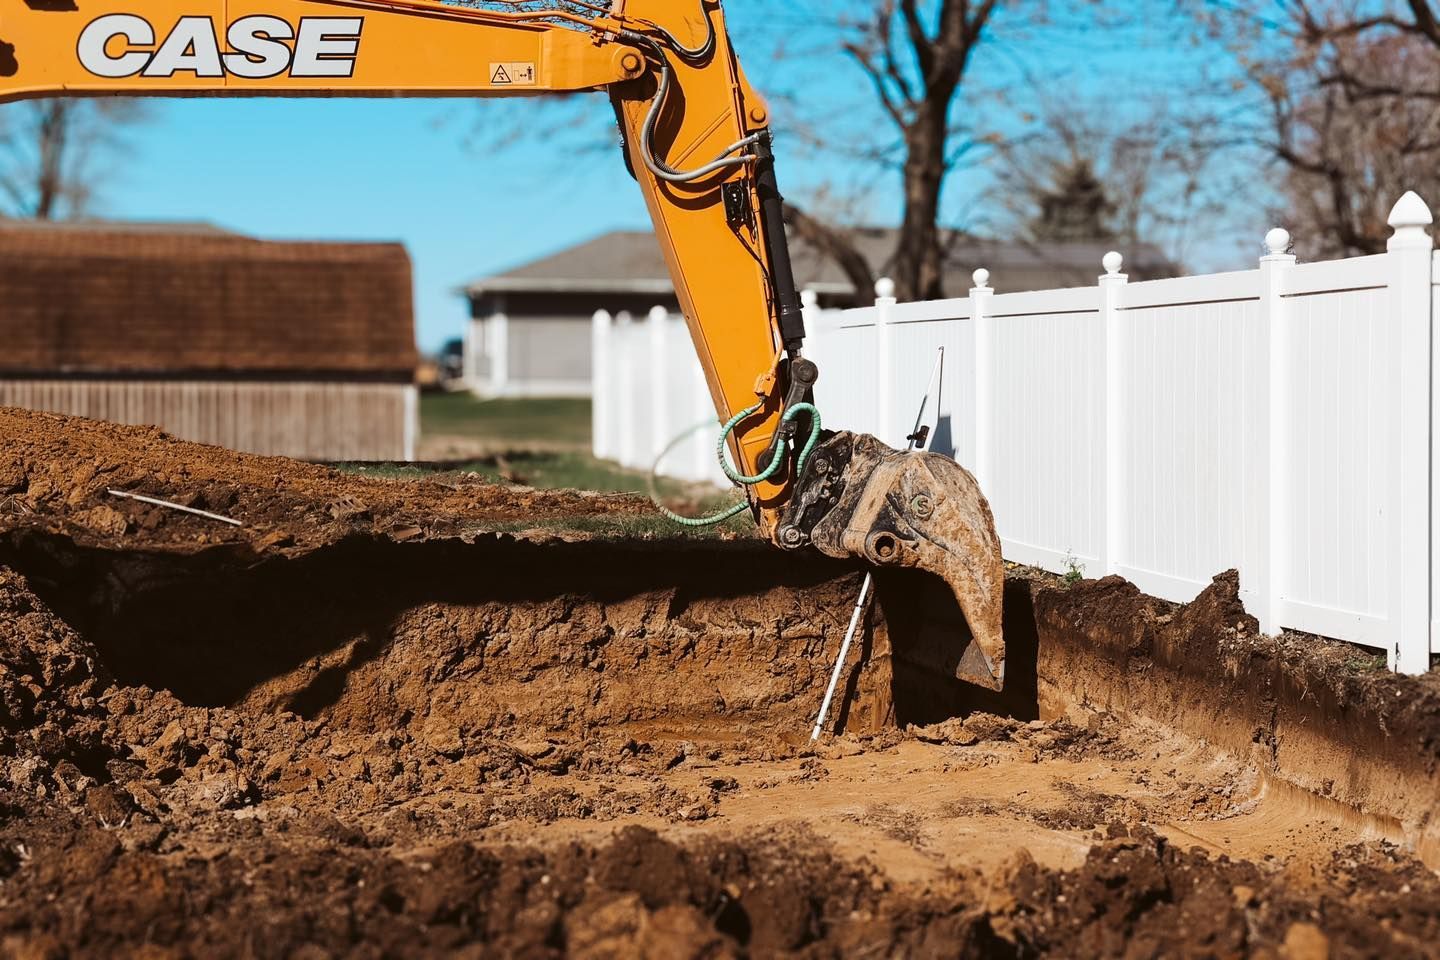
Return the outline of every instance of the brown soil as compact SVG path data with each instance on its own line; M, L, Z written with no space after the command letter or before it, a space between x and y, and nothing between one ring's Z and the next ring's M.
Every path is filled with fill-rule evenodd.
M397 541L470 536L477 532L540 525L550 520L653 513L653 508L641 497L523 489L496 485L477 477L397 484L285 459L239 454L219 447L177 442L154 428L129 427L0 407L0 522L13 529L35 528L61 532L80 543L195 552L221 543L237 551L296 553L352 535L378 534ZM242 521L240 528L106 494L111 489L155 497Z
M806 739L860 576L852 567L780 555L756 543L628 542L481 533L485 525L568 511L638 510L632 499L357 479L314 467L179 444L156 433L0 411L0 956L1026 956L1440 956L1440 882L1416 855L1432 835L1440 714L1433 681L1401 680L1353 665L1338 647L1257 638L1226 577L1188 608L1168 607L1114 580L1072 587L1018 574L1006 594L1013 681L1001 698L936 679L936 657L907 627L926 587L888 577L847 678L832 734L813 750ZM242 530L107 498L106 486L184 498L247 522Z

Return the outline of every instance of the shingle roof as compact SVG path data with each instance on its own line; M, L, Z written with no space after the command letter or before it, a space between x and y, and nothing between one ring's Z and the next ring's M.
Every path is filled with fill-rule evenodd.
M475 280L465 288L472 297L490 292L667 293L673 288L657 240L650 231L614 231L498 274ZM1100 260L1115 245L1101 241L1036 244L961 237L951 244L946 281L947 294L960 297L972 286L971 274L979 267L991 270L991 286L998 291L1059 288L1091 284L1103 271ZM798 285L831 294L854 294L853 286L833 262L802 242L791 239ZM1127 271L1135 280L1175 275L1177 268L1156 247L1145 245L1125 250ZM884 275L895 246L895 230L865 227L851 232L857 247Z
M402 245L263 241L200 224L38 224L0 220L0 373L201 373L410 374L416 361L410 258Z

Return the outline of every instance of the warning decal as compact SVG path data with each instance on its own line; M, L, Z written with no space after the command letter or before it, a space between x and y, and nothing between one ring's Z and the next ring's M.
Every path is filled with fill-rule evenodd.
M537 83L536 66L534 62L504 62L490 64L490 84L497 86L532 86Z

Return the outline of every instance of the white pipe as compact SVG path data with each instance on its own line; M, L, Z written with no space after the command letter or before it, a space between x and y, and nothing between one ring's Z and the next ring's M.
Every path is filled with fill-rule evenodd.
M824 723L826 719L852 643L860 621L873 580L873 574L867 572L843 642L818 716L810 738L812 742L819 739Z
M160 499L113 489L107 489L108 494L117 497L133 500L198 516L215 521L243 528L243 522L225 516Z

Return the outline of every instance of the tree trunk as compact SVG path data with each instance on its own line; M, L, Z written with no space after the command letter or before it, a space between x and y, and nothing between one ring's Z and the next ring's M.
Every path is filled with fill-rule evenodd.
M54 219L64 190L64 163L69 129L68 114L70 105L62 99L54 99L43 104L39 128L39 165L36 191L35 218L42 221Z
M904 210L892 273L898 298L903 301L933 300L944 297L944 258L939 236L939 208L946 168L944 155L946 111L928 102L922 109L922 113L906 133L907 157L904 169Z

